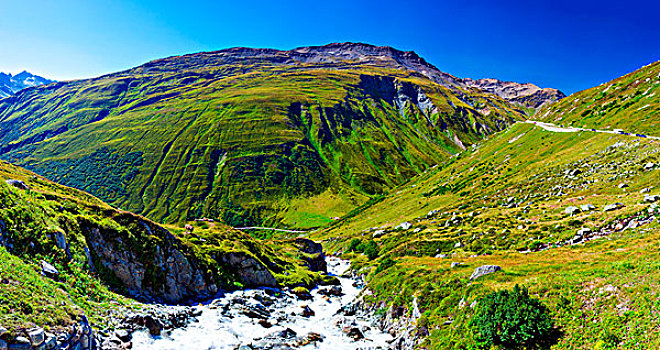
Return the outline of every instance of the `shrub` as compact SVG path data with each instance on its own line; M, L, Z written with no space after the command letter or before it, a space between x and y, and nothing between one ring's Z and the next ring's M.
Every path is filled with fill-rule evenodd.
M393 258L387 257L383 259L376 269L375 273L377 274L385 270L390 267L394 266L397 263L392 259Z
M355 238L351 240L347 249L347 253L348 252L356 251L356 248L360 245L361 241L360 239L356 238Z
M556 344L561 336L561 332L555 328L548 309L540 300L530 297L526 288L520 288L517 284L511 291L505 290L492 293L486 296L479 301L475 310L475 314L469 323L479 348L488 349L494 346L509 349L550 349L552 345Z

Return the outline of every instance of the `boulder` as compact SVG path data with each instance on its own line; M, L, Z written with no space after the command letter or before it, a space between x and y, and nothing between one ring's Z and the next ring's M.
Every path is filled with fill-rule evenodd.
M299 347L303 347L312 343L322 342L324 337L320 334L315 332L311 332L307 334L306 335L299 338L296 345Z
M59 271L53 266L49 263L45 261L42 260L41 262L42 274L50 278L55 278L59 275Z
M411 228L412 226L413 225L409 222L402 222L404 223L400 223L397 227L396 225L395 229L400 230L407 230Z
M322 245L309 239L303 238L297 238L293 241L297 246L301 252L305 253L307 256L303 257L303 260L305 260L308 266L312 271L319 272L327 272L327 265L324 254Z
M620 183L618 186L618 188L622 188L621 189L629 187L629 185L625 183Z
M160 322L149 315L148 315L144 317L144 325L149 331L149 333L153 336L158 336L160 335L162 330L162 326Z
M648 195L648 194L644 196L644 201L647 202L652 203L660 200L660 195Z
M37 347L43 344L45 340L45 336L44 331L42 328L34 328L26 331L26 333L30 341L32 346Z
M119 329L115 331L114 334L117 338L123 342L127 342L131 340L132 338L132 336L127 330L123 329Z
M595 206L591 204L585 204L580 206L580 209L585 212L590 211L595 209Z
M7 329L1 326L0 327L0 338L4 338L5 336L9 336L10 333L9 332Z
M347 336L351 338L355 341L362 339L364 339L364 336L360 329L356 327L347 327L343 329L343 331Z
M572 216L577 214L581 212L581 209L575 206L569 206L563 211L567 214Z
M56 348L57 348L58 344L56 336L52 334L48 333L46 333L46 339L44 343L43 348L45 350L52 350Z
M302 311L301 316L305 317L307 318L315 315L315 312L307 305L303 305L302 307L301 305Z
M501 266L495 265L484 265L475 269L469 280L473 280L485 275L494 273L502 270Z
M29 188L23 181L14 179L9 179L5 182L9 185L22 190L28 190Z
M652 170L655 166L656 165L652 162L647 162L649 163L645 164L644 168L647 170Z
M623 204L621 203L611 203L613 204L609 204L603 207L603 211L606 212L613 211L623 207Z
M20 336L16 338L8 345L8 349L15 350L26 350L31 349L32 345L29 339L25 337Z

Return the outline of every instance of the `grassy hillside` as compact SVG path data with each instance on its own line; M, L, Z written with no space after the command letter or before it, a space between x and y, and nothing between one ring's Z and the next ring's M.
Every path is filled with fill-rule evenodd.
M660 112L660 62L656 62L622 77L587 90L572 95L537 111L535 118L554 123L588 128L607 129L622 129L628 132L653 135L657 136L660 126L660 122L657 117Z
M58 83L25 91L0 102L0 156L63 184L85 190L117 207L136 212L161 222L180 222L205 217L221 219L233 226L260 224L305 227L319 226L363 203L371 196L407 181L411 177L446 159L451 155L522 118L523 112L501 98L475 90L444 87L415 72L353 61L338 63L303 63L284 65L266 62L240 61L215 64L206 62L204 54L156 61L132 70L89 80Z
M109 316L118 311L124 314L126 308L143 308L141 304L124 296L136 297L141 300L162 300L171 294L171 284L182 283L177 287L189 298L202 297L215 289L202 286L214 284L223 289L242 288L245 284L237 267L224 260L223 256L232 255L250 258L263 267L263 274L271 274L281 286L309 286L317 283L330 282L328 277L319 272L312 271L310 263L319 256L302 250L298 240L272 241L258 241L244 233L218 223L211 225L198 223L193 232L186 232L183 228L172 226L164 228L148 220L131 213L118 211L85 192L56 184L28 171L0 161L0 286L0 324L11 330L39 326L48 329L60 329L72 324L85 313L96 327L107 324ZM204 280L187 285L176 276L169 276L162 252L170 253L165 259L177 258L175 264L190 266L187 275L199 274ZM142 290L134 291L125 283L126 271L135 265L144 266L143 274L133 273L131 279L141 278ZM113 266L106 263L105 249L113 249L112 253L125 259ZM57 276L46 277L42 272L42 262L47 262L58 270ZM7 184L6 180L19 180L28 188Z
M397 307L404 307L411 316L415 298L423 316L416 322L418 335L430 334L425 343L430 349L468 349L475 345L468 324L473 312L469 305L490 291L524 285L550 307L553 317L565 334L555 349L593 349L658 347L658 340L650 335L655 328L658 306L653 300L658 292L656 276L660 262L656 244L660 234L657 220L648 221L659 213L657 205L646 200L645 196L658 194L660 149L658 141L629 136L589 132L553 133L532 124L519 123L476 147L462 153L446 164L429 170L332 226L315 234L313 238L324 239L327 246L353 259L356 268L369 273L368 280L374 295L368 298L379 312L396 314ZM503 271L471 281L470 276L477 267L487 264L501 265ZM592 204L596 209L566 214L567 207ZM605 211L606 205L621 202L617 210ZM578 238L578 231L585 228L592 230Z

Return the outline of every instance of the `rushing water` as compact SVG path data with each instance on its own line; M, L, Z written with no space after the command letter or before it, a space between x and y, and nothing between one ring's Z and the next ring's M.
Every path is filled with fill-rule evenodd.
M195 322L184 328L177 329L158 337L152 337L145 331L135 332L133 339L133 349L156 349L160 350L179 349L237 349L242 345L252 346L240 349L291 348L287 345L296 341L292 339L272 342L265 346L261 339L282 331L290 329L296 333L298 338L303 337L311 332L320 334L324 339L301 346L302 349L327 349L331 350L354 349L385 349L391 336L381 332L368 320L353 316L338 315L336 311L354 301L360 292L361 286L354 286L354 279L340 277L349 267L348 262L334 258L328 258L328 271L339 277L344 295L327 297L319 294L319 289L311 290L312 300L300 300L283 292L269 299L268 294L274 295L276 291L256 290L238 291L230 293L203 306L197 306L202 312ZM267 329L259 324L257 318L251 318L235 309L241 309L242 305L258 310L268 311L268 321L274 325ZM365 338L356 342L341 330L346 327L356 327L361 330ZM309 317L302 317L301 312L306 304L316 314ZM273 305L267 305L269 300L274 300Z

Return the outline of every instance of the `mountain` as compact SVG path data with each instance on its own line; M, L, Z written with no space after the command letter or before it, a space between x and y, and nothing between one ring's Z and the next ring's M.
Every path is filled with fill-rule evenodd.
M510 101L526 107L536 109L545 105L566 97L562 92L556 89L548 88L540 88L537 86L529 83L523 84L512 82L505 82L494 79L484 79L474 80L468 78L462 79L462 83L466 86L474 88L497 95Z
M116 315L126 315L147 307L135 301L181 303L211 297L219 291L245 287L306 286L310 288L317 283L331 283L336 280L324 273L323 254L311 241L301 238L285 240L257 240L247 234L216 222L192 222L188 227L164 226L132 213L115 209L87 193L57 184L19 167L0 161L0 285L2 345L7 341L7 328L16 338L25 328L46 327L51 333L71 332L66 328L85 315L99 328L117 324Z
M0 72L0 98L11 96L23 89L36 86L53 83L54 81L30 73L26 71L24 71L16 75L7 74Z
M659 62L627 75L545 106L534 116L546 120L519 122L400 185L328 226L310 234L311 238L324 242L327 249L352 260L354 270L365 274L370 293L364 299L366 313L385 313L382 325L386 331L396 332L395 348L463 349L480 348L475 334L481 331L471 323L480 306L493 291L512 290L516 285L528 287L530 294L550 310L561 339L552 349L630 348L641 342L648 348L658 348L660 341L646 336L655 326L657 305L646 297L648 291L658 292L659 276L648 272L660 263L657 243L660 238L660 190L657 185L660 171L660 131L651 112L660 109L660 101L653 95L658 86ZM646 136L611 132L616 128L646 132ZM594 108L608 102L619 106L611 110Z
M587 128L607 128L611 130L617 128L630 132L656 134L660 127L657 116L660 111L660 60L617 79L611 81L575 94L554 104L546 106L536 112L535 118L553 123L577 126Z
M466 86L464 82L432 66L415 54L386 47L347 43L285 50L237 48L161 59L121 72L92 79L57 83L26 90L0 102L0 156L64 184L87 191L112 204L162 222L180 222L204 217L219 218L233 226L270 225L313 227L327 223L365 202L368 198L404 182L472 144L525 118L528 108L483 90Z

